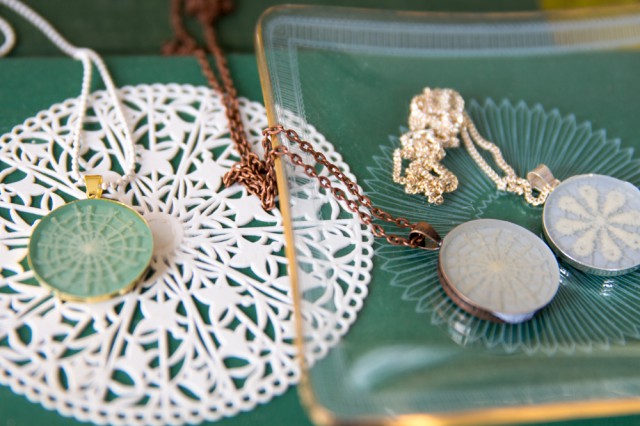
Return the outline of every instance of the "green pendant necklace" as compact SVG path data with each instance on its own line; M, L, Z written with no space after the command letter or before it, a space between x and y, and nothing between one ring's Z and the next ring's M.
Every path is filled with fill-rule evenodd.
M116 188L128 185L135 175L136 162L134 145L131 131L124 117L123 110L110 75L100 56L90 49L76 47L68 42L45 20L30 8L16 0L0 0L0 2L22 16L43 32L51 41L65 53L83 64L82 88L78 103L78 110L72 133L72 174L79 186L85 185L87 198L71 202L54 210L37 222L30 237L27 256L30 267L39 283L62 299L70 301L97 302L125 293L132 289L147 269L153 253L153 236L150 228L142 216L128 206L116 201L102 198L103 190ZM115 114L122 127L124 135L125 172L120 178L104 183L101 175L84 175L80 173L81 137L92 78L93 65L98 70L112 101Z

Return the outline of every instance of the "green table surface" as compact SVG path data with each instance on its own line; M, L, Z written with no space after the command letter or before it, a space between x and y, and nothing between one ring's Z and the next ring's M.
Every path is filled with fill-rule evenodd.
M170 0L56 0L23 0L47 18L72 42L93 48L104 54L158 54L162 44L171 38L172 33L168 16ZM231 52L253 52L254 31L255 25L261 13L270 7L283 3L312 4L406 10L455 11L463 10L468 11L530 10L538 8L538 0L430 0L296 0L235 0L235 10L219 22L219 38L224 49ZM29 23L0 6L0 15L6 16L15 27L22 42L15 49L11 56L62 55L55 47ZM556 3L561 0L551 0Z
M156 56L162 44L171 37L168 13L169 0L145 0L66 0L62 1L30 0L29 4L44 15L70 40L79 45L91 47L106 55L107 62L118 86L148 83L185 83L198 85L206 83L195 61L191 58L165 58ZM1 6L0 15L5 16L15 27L19 41L10 58L0 60L0 132L4 133L42 109L78 94L81 71L79 64L66 58L29 24ZM531 10L539 7L538 0L486 0L482 1L466 0L431 1L405 0L306 0L297 3L387 8L410 10L467 10L474 11ZM235 12L220 23L220 38L224 49L233 52L253 52L253 29L260 14L269 7L278 4L279 0L239 0ZM294 388L282 395L248 413L214 423L223 426L274 425L310 425ZM13 394L7 387L0 387L0 426L51 425L74 425L83 423L56 414L28 401L25 397ZM252 100L262 101L254 53L234 53L229 55L231 68L240 94ZM553 423L558 426L627 426L640 424L640 416L598 419Z
M78 95L81 67L77 62L64 58L8 58L0 61L0 130L3 134L27 118L57 102ZM169 58L153 56L116 57L108 56L106 60L118 85L131 85L147 83L175 83L201 85L206 83L194 59L189 57ZM222 426L273 425L311 425L299 403L296 389L291 389L284 395L276 398L268 404L259 406L255 410L215 423ZM0 426L54 425L69 425L82 424L74 420L58 415L30 402L24 396L14 395L7 387L0 387ZM261 101L261 92L254 54L231 54L230 60L231 69L235 76L239 93L252 100ZM640 415L607 419L599 419L552 423L559 426L594 426L598 425L627 426L640 424ZM101 88L96 84L95 89Z

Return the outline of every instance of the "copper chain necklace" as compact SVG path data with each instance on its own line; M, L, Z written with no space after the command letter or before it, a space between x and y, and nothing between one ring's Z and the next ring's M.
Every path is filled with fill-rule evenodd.
M175 35L174 39L163 47L163 54L193 54L197 59L208 82L213 89L221 94L229 123L231 137L241 160L223 177L223 182L227 187L237 182L246 187L248 192L259 197L263 208L268 211L275 207L277 192L275 165L276 158L287 157L296 167L301 167L307 176L318 181L321 186L330 191L337 200L344 203L350 211L358 215L361 222L371 228L374 236L385 238L390 244L436 251L440 247L441 238L431 225L425 222L414 223L403 217L396 217L372 205L370 198L360 192L358 186L320 152L316 151L309 142L302 140L295 131L279 126L270 127L263 130L264 159L260 159L252 150L247 138L240 114L237 93L223 52L219 45L214 25L221 16L231 11L233 6L231 0L171 0L171 20ZM326 167L328 171L345 185L352 199L342 189L334 187L326 176L319 176L313 165L305 163L299 154L293 152L283 145L274 146L273 141L278 136L284 137L293 144L297 144L302 152L311 154L316 162ZM207 53L187 31L184 22L184 13L195 17L202 27L208 52L212 54L219 76L214 71L207 57ZM410 230L408 238L386 232L381 225L373 222L374 218Z
M430 224L423 222L412 222L402 217L396 217L372 204L370 198L362 193L356 184L308 142L301 139L295 131L279 126L264 129L262 133L264 159L260 159L251 149L241 119L237 95L226 59L219 45L214 26L217 19L232 9L230 0L172 0L172 22L176 38L164 47L164 54L191 54L195 55L211 87L221 94L230 126L230 133L241 160L224 176L223 183L228 186L237 183L244 185L248 192L259 197L265 210L270 210L275 207L277 192L275 166L276 160L286 157L310 178L315 180L356 215L361 223L371 228L373 235L386 239L390 244L439 252L438 271L444 291L459 307L480 318L498 322L520 322L531 318L536 311L546 305L554 295L559 285L558 267L554 256L545 244L531 232L511 223L488 219L471 221L454 228L443 241ZM185 14L194 16L202 26L207 50L200 47L186 29L183 18ZM298 146L303 153L311 154L316 164L306 164L300 155L279 144L273 144L279 136ZM374 219L410 230L407 237L389 233ZM319 175L315 167L318 163L345 186L346 191L333 185L329 178ZM488 273L495 278L499 288L483 289L478 298L477 288L493 280L477 281ZM514 275L513 264L517 264L520 257L525 259L525 283ZM472 272L473 279L468 279L469 274L466 268L475 266L468 255L482 256L478 271ZM207 59L207 51L213 55L218 76ZM514 296L509 299L492 296L495 291ZM486 231L490 233L496 243L487 245ZM528 291L520 292L521 285L527 287ZM493 257L492 253L498 254L497 262ZM515 268L515 274L522 272Z

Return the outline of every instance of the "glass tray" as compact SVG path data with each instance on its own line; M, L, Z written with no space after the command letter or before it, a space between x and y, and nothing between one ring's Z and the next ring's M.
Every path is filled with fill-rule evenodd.
M422 195L408 195L391 180L391 155L406 130L410 99L425 87L450 87L460 91L482 135L497 143L520 177L543 161L559 179L590 172L611 175L640 185L640 161L634 152L640 145L637 127L640 86L640 5L575 12L493 14L425 14L349 9L287 6L272 9L263 16L257 30L258 60L270 123L292 127L303 136L313 125L334 145L375 205L414 221L427 220L443 235L460 223L480 217L513 221L542 236L540 208L532 208L515 196L498 192L463 149L451 150L443 163L457 175L461 186L439 206L430 206ZM640 412L640 272L609 278L587 275L561 262L562 283L557 297L531 320L516 326L480 321L456 307L440 287L436 272L437 254L396 247L377 240L372 263L369 287L352 289L367 295L363 304L346 310L327 303L326 310L347 311L345 322L353 325L320 362L306 367L300 392L313 420L320 424L360 423L465 425L542 421ZM316 314L307 302L337 291L352 291L347 281L338 290L322 283L322 275L335 273L330 264L321 269L309 269L307 256L322 258L323 253L303 253L294 246L302 217L308 234L309 218L315 218L319 230L328 221L348 219L327 216L322 187L293 175L290 165L278 163L281 209L288 220L289 254L297 300L299 345L304 346ZM342 237L367 230L353 222ZM327 250L341 250L348 255L351 245L333 247L327 242ZM367 266L368 259L353 258L354 267Z

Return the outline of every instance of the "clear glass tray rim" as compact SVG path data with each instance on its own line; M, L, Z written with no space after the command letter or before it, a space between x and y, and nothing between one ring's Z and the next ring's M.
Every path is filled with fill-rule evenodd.
M269 57L266 51L272 42L264 35L279 19L306 18L305 24L312 22L321 26L323 21L341 19L352 24L362 20L386 22L397 20L404 26L414 24L417 34L422 31L432 35L443 30L443 25L454 31L465 28L463 41L487 35L487 28L493 27L497 36L514 30L528 37L542 30L559 35L553 39L556 48L551 54L594 49L625 49L640 46L640 4L548 11L492 13L462 13L394 11L372 9L292 5L274 6L263 13L256 28L256 47L258 66L269 126L286 125L285 111L296 113L304 119L304 109L297 105L283 105L281 96L283 89L274 87ZM317 401L311 379L303 356L298 356L302 374L299 389L300 398L315 424L384 424L405 426L418 424L445 425L509 424L627 415L640 413L640 398L625 398L577 401L468 410L452 413L415 413L382 418L341 419ZM289 260L296 321L296 343L299 355L304 353L301 294L298 280L293 225L290 202L280 202L285 227L286 253ZM460 48L460 55L495 55L497 51L506 55L519 54L548 53L549 40L541 40L541 44L517 43L508 46L492 43ZM278 158L275 165L280 200L290 200L289 181L286 164ZM620 29L607 42L597 42L599 31L607 31L612 19ZM438 56L438 50L416 48L417 53ZM305 33L282 35L289 38L302 37L296 41L304 43ZM334 34L325 31L326 42L331 44ZM344 19L346 15L359 17L355 19ZM329 47L316 44L316 49ZM482 42L494 40L490 36ZM299 133L304 134L304 129L298 128ZM275 144L287 142L278 139ZM393 54L393 48L386 53Z

